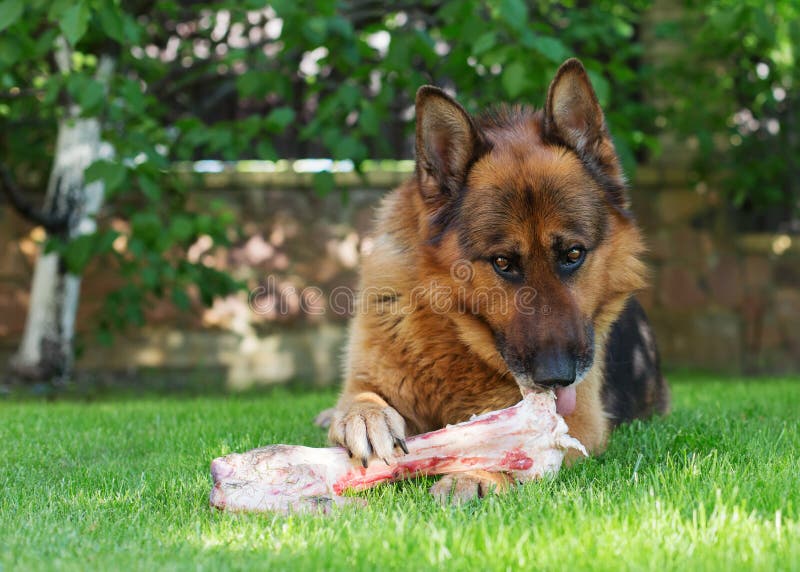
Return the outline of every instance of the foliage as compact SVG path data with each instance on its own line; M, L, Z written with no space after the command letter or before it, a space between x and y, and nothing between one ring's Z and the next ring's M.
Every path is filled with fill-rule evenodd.
M208 3L185 0L0 0L0 157L16 171L42 186L51 160L57 122L69 105L78 104L85 116L100 117L116 158L95 164L86 172L87 180L105 180L108 200L97 235L62 246L70 270L79 271L97 257L114 258L125 284L108 302L106 326L142 323L144 306L151 296L171 296L180 306L187 306L186 286L196 284L204 302L233 290L236 284L200 261L188 262L184 252L202 236L211 238L210 248L236 238L221 208L210 209L189 192L193 180L173 175L174 162L207 158L229 160L323 156L352 160L358 171L366 158L409 156L414 94L420 84L436 83L454 91L471 111L502 100L542 104L548 81L564 58L579 54L590 72L627 171L654 146L654 110L643 98L644 88L658 79L641 52L640 27L651 0L580 2L576 0L467 0L460 2L421 0L387 4L370 0L278 0L268 5L259 0L230 0ZM674 105L664 111L674 128L698 138L705 170L729 166L737 203L788 204L796 200L798 141L793 87L798 81L793 46L799 45L797 5L791 0L767 3L717 0L687 7L692 26L663 23L659 32L689 47L687 58L660 75ZM57 37L64 36L75 49L69 74L58 73L52 60ZM108 93L93 75L102 56L115 58L115 71ZM334 182L330 173L319 173L315 185L320 192L330 191ZM733 148L716 144L722 132Z
M673 60L666 63L663 76L669 80L663 84L668 94L666 113L675 129L698 142L698 170L702 177L723 176L728 197L738 207L757 212L772 206L785 217L788 213L800 211L800 183L797 174L800 169L800 103L797 90L800 80L797 49L800 44L800 5L794 0L776 0L769 2L729 0L696 1L687 0L682 18L678 21L667 21L660 24L659 33L680 45Z
M126 570L266 569L271 570L475 570L564 570L796 570L800 557L800 489L797 485L798 471L800 384L797 378L738 381L679 376L674 388L674 411L668 418L630 424L613 434L607 454L563 471L553 479L529 484L503 497L486 498L457 508L439 508L426 492L430 479L383 486L360 495L370 504L341 514L289 516L235 515L208 510L210 458L275 442L323 446L325 434L309 422L317 412L334 402L334 392L293 394L283 390L260 396L139 397L47 402L0 403L0 452L5 464L0 476L0 566L5 569Z
M71 2L4 0L0 8L0 84L6 97L0 101L0 151L4 161L42 188L51 162L57 126L70 106L79 106L82 116L99 118L104 128L103 137L114 147L115 157L93 163L84 174L85 182L104 180L108 208L100 215L98 231L66 240L59 236L49 236L47 250L59 252L68 271L79 275L95 259L118 270L120 285L109 295L98 318L100 340L109 340L113 330L144 324L145 312L153 298L169 298L180 309L187 310L195 300L209 306L215 296L228 294L241 287L231 277L203 261L199 255L190 260L185 255L191 244L204 244L203 255L237 237L228 230L234 219L222 204L201 205L188 193L192 181L187 177L177 177L170 167L180 143L170 111L149 88L168 69L156 59L133 57L131 47L153 41L158 32L113 0L86 0ZM53 60L58 36L63 35L73 48L70 73L60 73ZM114 58L116 71L107 90L94 74L102 56Z
M201 261L188 262L183 253L204 234L216 245L237 237L225 235L230 221L219 208L211 210L187 193L192 180L174 176L170 168L177 161L211 157L228 160L314 154L352 160L358 170L366 158L406 154L414 92L423 82L457 87L461 98L472 110L500 100L541 102L549 80L563 59L580 53L608 110L622 156L631 168L634 152L652 141L641 128L649 109L638 102L635 69L642 48L634 39L634 24L648 0L635 0L624 6L608 0L579 6L574 2L526 2L522 0L396 3L388 12L383 4L365 0L279 0L268 6L254 0L207 3L171 0L121 2L117 0L1 0L0 15L0 155L19 173L39 174L40 185L49 167L57 122L69 105L78 104L84 116L99 117L117 158L96 163L86 171L86 180L105 180L108 202L97 234L52 247L63 252L69 270L79 272L95 257L110 257L121 272L123 285L107 302L103 318L104 329L142 322L148 298L170 296L180 307L188 306L187 285L196 284L204 303L235 288L235 283ZM52 60L58 35L65 37L75 50L69 74L58 73ZM102 55L115 58L115 71L108 93L93 74ZM387 137L384 125L402 114L399 138ZM331 190L334 178L322 172L316 180L319 191Z

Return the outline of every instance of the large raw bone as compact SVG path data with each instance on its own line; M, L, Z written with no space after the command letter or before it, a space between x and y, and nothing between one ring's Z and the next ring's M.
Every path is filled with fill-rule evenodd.
M391 465L375 459L367 469L351 458L343 447L313 448L301 446L277 445L258 448L242 454L232 454L212 460L211 471L214 483L209 502L215 508L234 511L264 511L287 512L313 510L327 510L330 506L364 500L340 496L347 490L363 490L379 483L415 477L478 470L509 473L520 482L558 472L568 449L575 449L587 455L580 442L568 435L566 423L556 412L553 392L529 393L519 404L509 408L476 416L468 421L409 438L407 442L409 453L396 458Z

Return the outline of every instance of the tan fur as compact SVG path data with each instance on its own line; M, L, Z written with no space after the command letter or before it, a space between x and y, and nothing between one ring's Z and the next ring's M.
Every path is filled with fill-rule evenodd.
M562 315L589 316L594 327L594 362L577 389L577 408L566 419L570 432L595 454L604 450L610 427L601 399L605 341L611 327L631 293L644 286L645 269L639 258L644 246L634 222L604 198L604 192L567 147L546 138L546 116L541 112L513 111L478 128L457 107L449 107L438 98L428 108L442 108L443 119L426 123L454 131L459 149L418 169L418 176L386 196L378 212L373 252L363 258L357 310L350 325L343 392L335 410L330 432L331 441L347 446L355 457L387 457L399 438L467 420L472 415L515 405L520 399L520 390L498 348L493 332L509 332L509 343L524 343L515 338L515 324L538 324L558 334ZM519 287L499 278L489 262L464 252L465 239L478 250L499 225L506 229L503 237L533 269L525 284L536 290L539 318L522 317L513 303L503 308L476 295L481 292L500 292L513 301ZM604 237L588 256L573 280L565 284L549 270L549 248L555 235L575 241L566 213L585 213L587 226L594 225L597 211L605 214ZM442 231L437 225L438 215L450 204L438 185L465 185L470 189L459 207L471 216ZM609 138L596 141L600 160L608 160L610 177L622 177ZM503 491L507 481L494 475L477 476L479 486L462 485L474 495L492 485ZM446 134L435 133L417 152L447 153ZM459 179L460 169L466 169L473 150L491 145L491 152L484 152L469 169L468 178ZM440 496L456 486L450 479L433 492ZM514 206L510 217L497 206L504 202ZM593 104L587 95L576 104ZM471 132L475 142L464 141Z

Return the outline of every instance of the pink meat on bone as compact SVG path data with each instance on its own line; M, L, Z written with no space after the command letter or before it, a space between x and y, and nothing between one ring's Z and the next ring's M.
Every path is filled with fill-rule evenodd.
M409 453L398 457L389 465L374 459L366 469L341 447L323 448L283 445L273 445L214 459L210 465L214 483L209 502L215 508L234 511L271 511L287 513L295 511L318 510L326 511L331 506L364 500L340 495L346 491L367 489L379 483L427 475L450 474L479 469L510 474L518 481L532 480L558 471L569 448L587 454L580 442L568 435L566 422L557 414L553 392L529 393L519 404L509 408L476 416L468 421L409 438L407 442Z

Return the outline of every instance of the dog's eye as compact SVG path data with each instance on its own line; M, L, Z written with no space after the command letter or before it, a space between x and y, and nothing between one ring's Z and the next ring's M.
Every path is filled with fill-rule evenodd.
M559 261L562 267L567 270L574 270L581 264L585 257L586 252L585 248L578 246L573 246L562 253Z
M504 256L496 256L492 258L492 264L495 271L502 277L506 279L515 279L519 277L519 270L511 258Z
M507 272L511 269L511 264L508 258L502 256L494 257L494 265L496 269L502 272Z
M581 248L577 247L572 247L566 254L566 260L571 263L577 263L583 256L583 252L584 252Z

